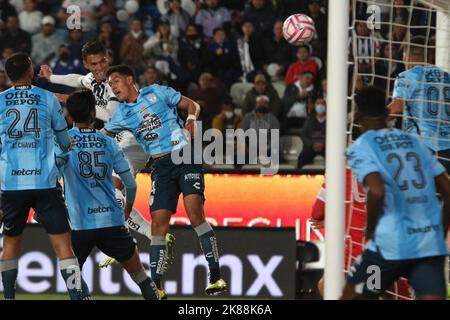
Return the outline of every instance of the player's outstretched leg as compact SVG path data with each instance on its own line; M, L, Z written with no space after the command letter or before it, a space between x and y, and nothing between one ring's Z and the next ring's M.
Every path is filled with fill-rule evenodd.
M209 223L205 220L202 195L198 194L191 194L184 197L184 205L192 225L198 236L201 247L209 266L209 284L205 290L205 292L209 295L217 294L226 291L227 285L225 281L221 278L218 249L215 233Z
M18 272L18 258L20 253L21 245L22 235L14 236L15 237L5 236L4 239L2 257L0 261L0 270L2 278L2 282L4 290L3 293L5 300L15 300L16 283Z
M122 266L126 269L133 281L138 285L145 300L160 300L160 294L158 289L156 285L152 279L148 276L143 267L140 260L137 250L136 249L133 255L128 261L122 262Z

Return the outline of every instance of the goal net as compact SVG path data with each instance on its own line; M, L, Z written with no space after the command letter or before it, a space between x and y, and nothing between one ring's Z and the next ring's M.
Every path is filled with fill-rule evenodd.
M385 90L388 101L392 101L394 83L398 75L407 68L404 58L411 43L419 43L424 49L424 62L428 65L435 65L450 73L450 0L431 0L427 1L409 0L350 0L351 8L349 30L349 89L348 100L349 122L347 134L349 143L357 137L359 133L358 125L352 120L355 109L353 97L360 89L367 85L377 85ZM425 139L434 139L436 144L450 140L450 85L446 84L445 77L441 77L441 83L428 90L425 98L414 102L423 104L424 113L404 116L400 115L390 124L408 131L407 125L414 124L419 125L424 122L432 122L438 133L434 137L429 136ZM390 291L391 297L395 299L407 299L412 298L407 289L402 289L397 286L404 286L406 282L399 281ZM355 204L359 200L351 197L346 201L350 211L349 219L360 210ZM449 159L449 154L440 153L436 154L440 160ZM351 223L348 223L346 234L348 239L351 231ZM353 246L362 246L362 243L352 243ZM351 188L358 188L353 183ZM417 134L423 139L423 134ZM436 117L429 117L430 113Z

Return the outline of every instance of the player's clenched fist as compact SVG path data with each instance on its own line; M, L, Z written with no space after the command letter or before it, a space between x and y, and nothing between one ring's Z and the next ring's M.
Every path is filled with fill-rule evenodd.
M41 77L45 78L50 81L50 77L52 74L52 70L49 65L43 64L45 65L41 65L40 70L38 74L39 77Z

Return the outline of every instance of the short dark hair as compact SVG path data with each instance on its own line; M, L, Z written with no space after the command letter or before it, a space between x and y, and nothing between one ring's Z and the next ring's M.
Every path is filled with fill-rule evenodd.
M5 64L5 69L8 76L12 82L17 81L24 77L29 70L31 66L31 61L28 55L24 53L15 53L8 58Z
M310 45L309 45L305 43L301 44L297 47L297 52L302 48L306 48L309 54L311 54L311 49Z
M376 86L367 86L358 92L355 97L355 102L358 108L359 112L366 116L373 117L377 117L385 115L387 111L386 106L386 96L385 91L380 88Z
M106 74L106 78L109 78L110 75L117 72L118 73L122 75L128 76L132 76L134 82L136 78L134 72L129 66L121 64L123 65L117 65L109 68Z
M91 113L95 109L96 101L93 93L89 90L79 90L70 94L67 100L66 105L67 110L72 119L76 122L84 122L88 121Z
M83 46L81 51L82 53L83 60L86 60L88 55L93 55L101 53L106 53L106 49L105 48L100 42L96 41L90 41Z

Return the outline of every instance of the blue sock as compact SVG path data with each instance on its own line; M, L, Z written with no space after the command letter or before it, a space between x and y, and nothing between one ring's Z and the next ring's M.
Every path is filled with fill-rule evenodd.
M159 300L159 294L158 289L156 285L152 280L152 279L148 277L144 269L140 269L142 270L135 273L130 274L130 276L134 282L138 285L145 300Z
M165 255L166 254L165 237L163 236L151 236L150 255L150 271L152 280L153 280L158 288L161 289L161 279L163 274L163 270Z
M0 269L2 277L2 281L4 289L3 295L5 300L15 300L16 285L16 281L18 273L18 259L10 259L6 260L0 260Z
M79 266L78 261L76 257L68 257L70 258L59 259L60 272L62 276L65 281L69 295L71 300L82 300L83 296L82 293L82 283L81 272Z
M91 294L89 288L87 284L83 278L82 276L81 279L82 295L82 299L85 300L93 300L91 296Z
M210 274L210 283L214 283L221 278L219 261L219 257L216 237L214 232L209 223L205 221L205 222L198 226L194 228L198 236L202 250L208 263Z

